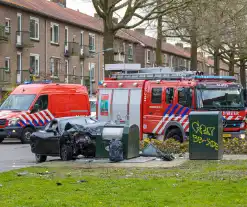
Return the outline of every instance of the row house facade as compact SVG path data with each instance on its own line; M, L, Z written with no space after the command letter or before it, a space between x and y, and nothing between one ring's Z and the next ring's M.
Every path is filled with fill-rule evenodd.
M103 38L99 20L76 11L64 7L55 3L44 0L34 0L31 2L39 4L41 10L47 7L52 8L58 13L62 13L69 18L77 15L77 18L88 18L87 23L93 27L89 28L82 22L80 25L58 18L37 11L29 5L29 1L24 5L17 5L17 1L13 0L11 5L7 0L5 3L0 2L0 85L1 91L11 91L15 86L31 79L38 80L42 80L46 79L61 83L73 83L87 85L90 89L90 75L93 86L93 93L96 90L98 81L102 80L103 76ZM123 54L127 52L128 56L126 58L127 62L135 62L135 40L119 32L115 41L117 45L121 45L123 51L117 51L118 60L122 60Z

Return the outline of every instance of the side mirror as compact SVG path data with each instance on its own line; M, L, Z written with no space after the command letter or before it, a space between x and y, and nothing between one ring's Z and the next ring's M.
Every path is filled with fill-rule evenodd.
M35 104L32 109L32 111L33 113L38 111L39 107L39 104Z

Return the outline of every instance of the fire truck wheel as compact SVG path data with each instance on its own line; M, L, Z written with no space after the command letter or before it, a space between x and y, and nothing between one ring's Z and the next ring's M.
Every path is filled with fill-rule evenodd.
M167 139L171 139L172 138L176 140L177 141L181 142L182 144L183 140L183 137L181 132L180 129L171 129L167 134L165 138Z
M29 144L30 142L30 138L32 134L35 130L30 127L28 127L24 129L22 133L21 140L22 144Z

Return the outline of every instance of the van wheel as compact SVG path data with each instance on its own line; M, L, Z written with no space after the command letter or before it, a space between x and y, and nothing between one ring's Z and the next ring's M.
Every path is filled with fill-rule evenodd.
M46 161L47 157L48 156L35 154L35 158L37 163L41 163Z
M175 139L175 140L180 142L181 144L183 141L183 137L182 133L180 129L171 129L167 134L165 138L166 139Z
M32 128L28 127L24 129L22 133L21 139L21 143L24 144L29 144L30 142L30 138L32 134L35 130Z
M70 146L63 144L61 147L61 149L60 156L63 161L68 161L73 159L73 155L72 148Z

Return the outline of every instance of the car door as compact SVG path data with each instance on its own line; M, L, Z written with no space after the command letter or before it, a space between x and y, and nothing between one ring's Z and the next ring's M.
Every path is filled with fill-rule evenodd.
M59 140L61 136L58 130L58 128L54 127L58 125L58 122L55 120L51 122L45 130L46 136L44 139L42 149L44 150L44 154L51 155L59 155Z

